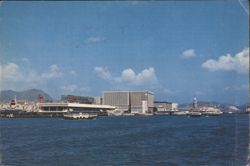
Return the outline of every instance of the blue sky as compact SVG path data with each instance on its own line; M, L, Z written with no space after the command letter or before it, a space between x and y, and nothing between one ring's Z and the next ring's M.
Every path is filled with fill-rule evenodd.
M59 98L61 94L69 94L95 96L101 95L104 90L149 90L154 92L156 100L174 101L179 103L190 102L195 95L199 100L227 102L235 104L242 104L248 102L249 42L249 23L248 0L239 1L164 1L154 2L146 1L140 2L136 1L118 2L113 1L99 2L4 2L0 3L0 47L2 80L1 85L2 89L24 90L31 88L38 88L45 91L55 98Z

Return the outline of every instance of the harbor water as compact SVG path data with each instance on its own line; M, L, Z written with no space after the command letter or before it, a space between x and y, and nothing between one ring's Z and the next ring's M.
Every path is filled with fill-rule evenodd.
M65 120L58 118L26 118L0 119L0 165L21 166L53 166L58 165L62 166L115 165L140 165L189 166L213 165L224 166L244 166L248 164L249 146L249 115L245 114L244 114L208 117L204 117L194 118L186 116L138 116L116 117L99 117L95 120Z

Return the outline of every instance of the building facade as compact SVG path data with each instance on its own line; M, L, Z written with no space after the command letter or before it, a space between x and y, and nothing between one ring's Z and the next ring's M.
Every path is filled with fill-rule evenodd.
M108 105L112 105L117 107L117 110L123 111L126 112L124 111L129 111L130 109L130 95L128 91L105 91L107 92L103 92L103 104Z
M136 114L142 114L149 113L153 113L154 101L154 96L152 92L146 91L134 91L130 92L131 109L131 113Z
M100 96L96 96L98 97L94 97L94 103L97 104L103 104L102 97Z
M134 114L138 114L153 113L154 103L154 96L152 92L146 91L110 91L106 92L103 92L103 104L112 105L117 107L117 111L118 110L125 112L130 112Z
M156 107L156 111L162 112L163 111L178 111L178 104L176 103L171 102L159 101L155 101L154 104L155 109Z

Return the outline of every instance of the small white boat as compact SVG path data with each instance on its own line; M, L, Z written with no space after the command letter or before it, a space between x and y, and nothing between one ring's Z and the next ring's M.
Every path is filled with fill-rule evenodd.
M123 113L122 116L134 116L134 114L130 113Z
M119 110L115 109L117 110L108 110L107 112L108 116L122 116L124 112L125 111Z
M64 119L72 120L76 120L91 119L95 119L97 116L97 114L84 113L80 112L73 112L65 114L63 116Z
M134 113L135 116L151 116L155 114L152 113Z
M170 113L165 111L158 111L153 114L155 115L170 115Z
M222 112L216 111L209 111L201 113L204 115L211 116L218 116L222 114Z
M186 111L177 111L172 114L173 115L186 115L190 112Z

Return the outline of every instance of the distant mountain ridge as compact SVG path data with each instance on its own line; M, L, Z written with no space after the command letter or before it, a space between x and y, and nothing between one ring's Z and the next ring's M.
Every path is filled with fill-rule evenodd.
M8 102L16 97L17 100L21 100L36 101L38 96L38 95L42 95L44 97L45 101L49 101L53 100L51 96L43 91L38 89L28 89L30 90L21 91L5 90L0 91L0 102Z

